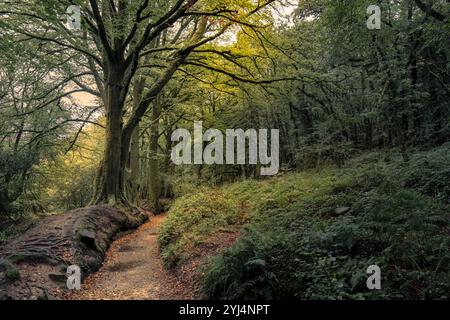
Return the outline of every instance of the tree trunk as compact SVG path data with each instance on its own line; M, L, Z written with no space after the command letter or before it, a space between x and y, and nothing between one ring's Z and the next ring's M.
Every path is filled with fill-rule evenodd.
M130 171L129 183L130 189L130 199L134 204L138 204L140 199L139 193L140 193L140 149L139 145L140 139L140 128L138 123L133 131L131 138L130 157L130 161L129 165ZM136 110L140 104L145 83L143 79L139 79L134 82L133 103L133 109Z
M123 74L116 69L111 72L108 78L105 96L105 106L107 111L106 120L106 142L105 146L104 157L96 179L96 183L93 203L97 204L106 203L113 206L119 205L128 205L123 188L123 177L125 166L121 161L123 148L122 133L123 125L122 121L124 104L123 86L121 84L121 79L123 79Z
M138 124L133 132L131 140L130 155L130 175L129 179L130 191L130 199L133 203L138 204L139 200L139 194L140 184L139 180L140 160L139 140L140 129Z
M168 178L173 172L173 164L171 160L171 152L173 143L171 139L171 135L173 130L170 121L170 117L168 116L164 118L165 124L165 131L164 136L165 142L164 159L163 166L166 177L163 180L161 184L163 189L162 192L162 196L166 198L173 198L173 193L170 182Z
M121 196L122 196L120 188L121 184L120 177L121 179L121 162L122 128L122 109L118 107L113 107L109 115L107 125L107 136L105 154L105 183L106 199L108 204L113 205L122 201Z
M159 168L158 153L159 127L159 120L161 112L161 108L159 98L157 98L153 106L151 121L150 145L149 154L149 172L148 181L149 199L151 207L155 214L159 214L161 212L161 208L159 200L161 188L160 190L160 186Z

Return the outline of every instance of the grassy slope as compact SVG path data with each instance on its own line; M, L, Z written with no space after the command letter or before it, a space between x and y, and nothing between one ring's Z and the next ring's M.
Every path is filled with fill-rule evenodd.
M170 212L167 222L163 227L160 239L163 257L169 266L175 266L188 258L195 248L207 241L211 235L222 230L234 231L241 230L241 235L237 243L203 265L205 293L214 298L270 298L334 299L395 298L448 298L450 290L450 241L449 232L450 174L450 146L427 152L414 154L408 163L402 162L400 156L394 154L390 162L381 161L381 155L370 154L355 160L343 169L329 168L319 173L314 172L294 173L262 181L244 181L213 190L205 189L177 200ZM366 288L366 268L373 264L380 265L382 272L382 290L370 291Z

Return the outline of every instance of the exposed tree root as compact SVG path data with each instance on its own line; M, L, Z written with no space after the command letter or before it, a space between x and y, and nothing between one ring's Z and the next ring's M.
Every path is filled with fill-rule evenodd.
M68 265L77 265L81 267L83 277L97 270L101 265L107 249L114 237L120 232L135 228L147 220L148 215L138 212L134 214L127 214L111 207L101 206L92 206L71 211L65 214L52 216L44 219L34 227L18 238L12 241L0 249L0 299L48 299L65 288L65 273Z

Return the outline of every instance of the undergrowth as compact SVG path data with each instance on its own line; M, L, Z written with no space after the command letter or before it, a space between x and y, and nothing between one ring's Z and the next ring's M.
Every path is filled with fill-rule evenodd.
M232 184L219 189L201 191L178 199L170 212L160 238L163 258L169 266L174 266L186 259L197 245L222 228L240 229L240 237L237 243L211 259L202 266L204 292L211 298L232 299L281 299L285 298L306 299L448 299L450 290L450 239L449 234L450 148L446 146L428 152L418 152L410 156L409 162L404 162L400 155L393 155L387 163L381 154L373 153L352 161L345 169L329 168L319 173L313 172L293 173L262 181L249 180ZM370 291L366 288L367 267L376 264L382 270L382 289Z

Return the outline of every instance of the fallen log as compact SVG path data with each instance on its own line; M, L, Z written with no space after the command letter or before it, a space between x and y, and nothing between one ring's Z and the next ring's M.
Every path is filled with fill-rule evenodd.
M77 264L81 269L83 278L95 271L101 266L107 249L114 238L121 232L136 228L149 218L146 214L139 212L128 214L114 208L105 206L94 206L73 210L61 215L56 215L45 218L34 227L21 236L13 240L0 249L0 300L11 299L17 300L28 299L48 299L61 297L66 289L65 274L68 266Z

